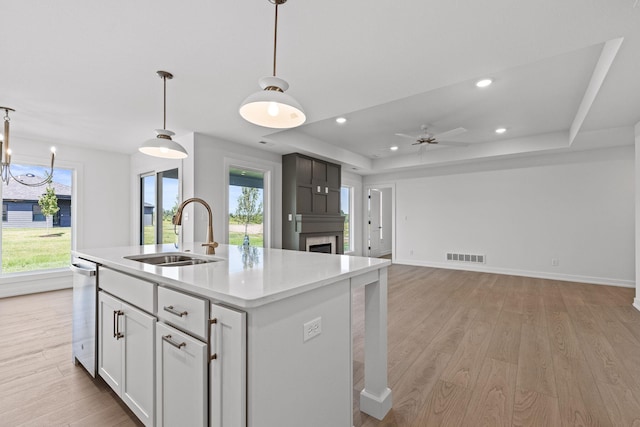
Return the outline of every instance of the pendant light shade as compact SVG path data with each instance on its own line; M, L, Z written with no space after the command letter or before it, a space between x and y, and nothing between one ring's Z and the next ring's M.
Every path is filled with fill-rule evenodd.
M188 155L187 151L179 144L171 139L171 138L175 133L166 129L166 80L174 78L171 73L164 71L157 71L158 76L163 79L164 92L163 125L163 129L156 129L157 136L144 142L139 148L139 151L143 153L151 156L172 159L182 159L187 157Z
M163 129L156 129L157 137L147 140L139 147L139 151L148 155L157 157L175 159L182 159L187 157L188 155L187 151L179 144L171 139L174 134L174 132Z
M278 6L285 3L288 0L268 0L275 5L275 19L274 42L273 65L273 76L264 77L259 80L259 84L262 90L251 95L244 100L240 107L239 112L242 117L249 122L257 125L270 128L283 129L296 127L301 125L306 121L306 116L301 106L294 98L289 95L284 93L289 87L288 83L283 79L276 77L276 58L277 38L278 16Z
M246 120L254 124L266 127L281 129L296 127L304 123L306 118L301 106L294 98L283 92L288 88L288 84L285 80L275 77L263 77L258 81L263 90L252 94L244 100L239 111L241 116Z

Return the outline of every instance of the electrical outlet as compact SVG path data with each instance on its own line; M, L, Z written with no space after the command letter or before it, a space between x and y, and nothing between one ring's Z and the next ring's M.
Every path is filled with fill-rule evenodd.
M559 259L555 258L552 258L551 263L552 266L558 266L559 264Z
M303 342L304 342L318 335L322 332L321 323L321 317L312 320L306 323L304 323L303 328L304 334L303 338Z

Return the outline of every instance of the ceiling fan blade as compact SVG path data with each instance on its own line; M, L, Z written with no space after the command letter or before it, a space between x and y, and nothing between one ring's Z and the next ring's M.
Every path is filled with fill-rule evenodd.
M394 135L406 138L409 138L413 140L415 140L418 138L415 136L413 136L401 133L397 133Z
M448 141L438 141L437 143L438 145L447 146L451 146L466 147L470 145L469 143L460 142Z
M417 141L412 144L413 145L423 145L427 142L423 141Z
M457 128L434 135L435 138L442 141L446 140L446 139L463 133L467 131L464 127L459 127Z

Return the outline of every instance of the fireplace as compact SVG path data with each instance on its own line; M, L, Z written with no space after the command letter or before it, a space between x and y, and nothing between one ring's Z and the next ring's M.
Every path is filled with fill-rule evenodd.
M315 252L332 254L336 254L337 240L340 237L336 235L327 235L323 236L314 236L306 237L305 242L306 251L311 252Z

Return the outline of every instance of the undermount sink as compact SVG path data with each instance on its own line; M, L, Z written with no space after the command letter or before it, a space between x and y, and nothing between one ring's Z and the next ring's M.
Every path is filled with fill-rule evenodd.
M148 264L165 267L174 266L187 266L208 263L220 261L220 259L212 258L183 253L160 253L158 254L149 254L126 256L124 258Z

